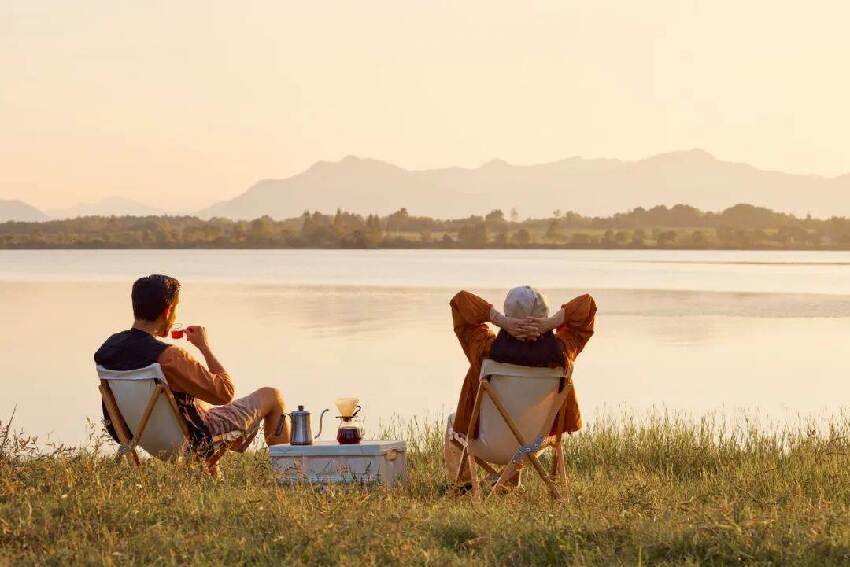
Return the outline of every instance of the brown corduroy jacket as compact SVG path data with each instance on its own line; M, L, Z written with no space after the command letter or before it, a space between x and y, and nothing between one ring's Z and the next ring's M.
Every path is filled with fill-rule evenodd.
M455 333L470 364L469 369L464 380L455 414L454 431L460 433L467 434L478 386L482 361L489 356L491 346L496 337L488 325L492 305L485 300L467 291L461 291L453 297L450 303ZM562 306L565 314L564 322L555 332L557 339L562 343L565 360L571 365L593 334L597 308L594 300L588 293L577 297ZM562 423L564 427L559 430L559 421L556 417L550 434L571 433L580 430L582 423L574 387L568 394L564 404L565 418Z

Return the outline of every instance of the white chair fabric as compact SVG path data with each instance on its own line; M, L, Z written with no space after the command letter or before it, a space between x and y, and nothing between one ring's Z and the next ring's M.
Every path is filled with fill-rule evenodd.
M167 387L167 381L159 364L154 364L137 370L123 371L109 370L97 365L97 371L100 379L108 383L119 410L134 437L148 403L157 385L161 384ZM151 455L163 459L178 458L182 453L185 438L177 416L165 395L160 394L138 445Z
M556 368L539 368L500 363L487 359L482 362L481 378L489 377L490 386L500 399L517 426L525 442L530 445L540 436L547 436L552 423L545 423L555 408L563 404L567 394L566 382L572 369ZM484 395L481 401L478 434L477 438L468 440L470 448L475 455L488 462L503 465L509 463L520 446L504 419L488 395ZM558 391L563 377L566 387Z

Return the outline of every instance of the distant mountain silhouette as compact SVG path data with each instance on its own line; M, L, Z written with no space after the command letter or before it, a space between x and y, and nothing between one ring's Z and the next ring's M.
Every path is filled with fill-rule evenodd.
M38 222L48 220L48 216L38 209L22 201L16 200L4 200L0 199L0 222L14 221L29 222Z
M98 201L89 203L83 203L71 208L50 211L51 217L60 219L87 216L139 216L158 215L165 214L164 210L148 206L133 200L117 197L108 197Z
M804 215L808 213L819 216L850 215L850 175L830 178L762 170L746 164L721 161L701 149L656 155L634 162L611 159L586 159L575 157L544 164L524 166L511 165L502 160L493 160L477 168L452 168L412 171L381 161L349 156L337 162L320 161L305 171L288 178L261 180L235 199L217 203L199 212L203 218L218 216L239 219L252 219L266 214L276 218L294 217L308 209L330 212L339 208L354 212L387 214L404 206L413 214L446 218L485 213L498 207L506 213L515 207L522 216L550 216L554 209L570 210L589 215L606 215L640 206L687 204L706 210L718 210L743 202Z

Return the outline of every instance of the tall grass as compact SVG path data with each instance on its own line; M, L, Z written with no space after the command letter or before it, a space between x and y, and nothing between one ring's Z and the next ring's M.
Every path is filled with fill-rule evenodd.
M409 479L396 489L277 487L265 450L229 456L223 461L224 481L212 481L197 466L148 460L140 469L115 462L97 437L84 447L41 446L22 433L0 422L0 564L217 564L240 563L306 564L699 564L848 564L850 555L850 420L838 415L820 432L804 423L768 431L755 424L733 425L719 417L695 419L658 412L643 416L606 416L565 442L570 483L561 502L550 501L538 480L527 474L523 490L480 504L446 491L442 462L442 425L433 421L393 423L382 436L407 439Z

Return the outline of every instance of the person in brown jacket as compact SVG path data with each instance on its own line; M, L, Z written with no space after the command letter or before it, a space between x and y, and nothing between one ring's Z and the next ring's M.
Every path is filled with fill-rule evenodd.
M186 337L201 353L206 365L199 362L182 347L158 340L168 335L175 322L180 296L180 283L174 278L162 275L151 275L137 280L132 287L131 298L135 320L131 329L112 334L94 354L95 363L110 370L133 370L159 363L189 430L191 448L200 457L206 460L211 472L217 474L217 462L226 450L244 451L256 435L262 424L267 445L289 443L289 428L284 419L285 403L279 390L271 387L261 388L240 399L234 399L235 388L230 376L211 349L206 329L200 325L186 328ZM105 428L117 443L117 436L108 414L103 407Z
M447 470L456 472L461 453L450 440L453 432L470 436L468 429L478 385L482 361L487 358L500 362L526 366L549 367L562 367L573 364L593 334L597 305L589 294L581 295L562 305L558 311L550 316L546 297L540 292L528 285L510 289L504 303L504 314L500 313L491 303L467 291L459 291L450 302L454 331L469 362L469 368L464 379L456 410L449 418L446 435L445 454ZM549 434L572 433L581 429L581 416L573 387L566 398L563 409L565 418L561 423L556 419ZM491 323L500 329L497 336L487 324Z

